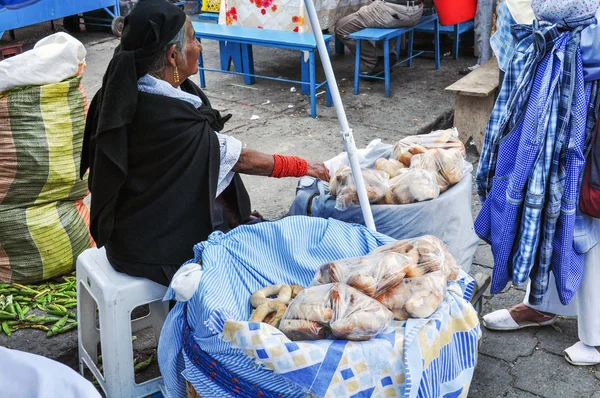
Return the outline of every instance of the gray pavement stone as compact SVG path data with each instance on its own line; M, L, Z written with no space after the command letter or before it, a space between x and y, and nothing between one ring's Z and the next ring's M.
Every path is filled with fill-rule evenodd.
M586 367L577 367L568 365L562 357L550 354L540 350L535 350L532 356L520 358L516 361L510 373L515 377L514 387L547 398L571 398L588 397L598 390L600 386L597 379L591 374Z
M562 356L564 350L578 341L577 319L573 318L559 318L553 327L543 327L539 329L536 336L539 342L539 348L553 354Z
M37 354L59 361L74 369L78 369L78 359L77 330L74 330L48 338L45 331L33 329L22 329L14 331L9 337L4 334L0 335L0 346Z
M514 388L510 390L510 392L504 397L507 398L532 398L541 397L538 395L532 394L526 391Z
M489 245L482 241L481 240L476 253L473 262L484 267L493 268L494 261L491 249Z
M507 309L523 301L524 295L524 291L518 289L511 286L505 289L501 294L491 295L486 296L489 302L490 310L494 310L493 311L506 308Z
M478 362L471 385L468 396L471 398L490 398L503 397L510 393L513 379L510 373L510 369L509 364L502 360L485 355L480 354L478 358Z
M530 356L536 348L538 341L535 336L535 331L529 329L525 329L517 331L507 332L500 332L490 331L482 327L483 335L480 348L480 353L512 363L520 357L526 356Z

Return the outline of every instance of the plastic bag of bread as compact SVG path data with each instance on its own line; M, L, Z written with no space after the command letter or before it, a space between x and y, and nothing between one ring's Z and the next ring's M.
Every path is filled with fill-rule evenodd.
M427 134L415 135L403 138L395 145L392 154L390 158L397 160L410 167L412 156L423 153L428 150L435 149L458 149L464 157L466 153L464 146L458 137L458 131L455 127L445 130L437 130Z
M400 174L402 170L408 167L401 162L395 159L379 158L375 163L375 168L382 171L386 172L390 177L394 177Z
M417 258L389 251L391 252L386 252L376 253L365 256L339 260L327 263L321 266L317 272L311 284L313 286L331 283L340 282L344 283L358 290L371 297L375 297L396 284L404 278L408 270L416 266Z
M421 237L396 241L380 247L374 250L372 254L379 253L393 252L405 255L416 259L416 264L406 272L406 278L410 278L424 275L428 273L438 271L447 276L448 280L455 280L458 276L459 268L454 258L444 243L439 239L432 235L425 235Z
M458 149L453 148L451 149L433 149L421 154L413 156L411 162L411 168L424 169L435 173L441 192L443 192L453 185L457 183L463 178L465 174L471 172L472 168L471 164L466 161L461 153Z
M279 326L280 330L291 340L311 340L322 339L332 335L336 338L357 341L369 340L387 328L392 320L392 313L376 300L347 285L340 283L334 283L312 287L301 291L296 298L289 306Z
M335 208L342 211L346 209L353 203L358 203L358 196L351 169L347 166L343 166L335 172L330 181L329 186L330 192L336 199L336 204ZM375 203L383 199L388 189L388 185L389 175L383 171L368 169L362 169L363 178L370 203Z
M383 204L405 204L433 199L437 198L440 193L440 188L435 173L424 169L411 168L409 169L402 169L400 174L389 181L389 189L383 200Z
M381 303L393 313L394 319L399 320L405 320L409 318L426 318L434 313L443 299L446 290L447 278L445 274L440 271L437 271L423 275L411 278L405 278L398 284L376 297L376 300Z

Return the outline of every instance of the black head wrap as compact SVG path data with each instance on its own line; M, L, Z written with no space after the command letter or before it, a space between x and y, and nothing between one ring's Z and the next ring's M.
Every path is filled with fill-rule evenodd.
M125 19L123 35L103 78L103 85L91 102L86 123L80 170L81 177L90 167L89 184L92 194L90 231L98 246L102 246L109 238L113 228L115 207L119 191L127 177L128 153L127 125L131 123L136 112L138 95L137 80L147 73L150 66L166 49L167 44L175 37L185 24L186 16L182 10L165 0L141 0Z

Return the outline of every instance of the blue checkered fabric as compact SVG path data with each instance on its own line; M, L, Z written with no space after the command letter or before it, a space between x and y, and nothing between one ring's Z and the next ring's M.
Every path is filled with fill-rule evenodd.
M517 24L509 10L505 2L500 4L497 12L496 27L496 31L492 36L490 40L490 44L497 59L499 67L502 71L507 71L514 55L515 47L515 40L511 32L511 26Z
M483 207L475 223L476 232L491 244L495 263L491 289L492 293L500 292L510 281L519 286L532 279L529 302L539 305L548 287L550 271L554 273L561 303L568 304L579 287L583 270L583 254L598 242L596 232L587 218L578 213L577 205L582 175L600 101L598 82L584 83L582 60L579 46L581 28L560 34L556 28L536 25L531 30L533 39L527 49L530 58L520 57L519 46L526 43L526 38L518 38L518 32L528 30L522 25L513 25L512 30L518 46L510 62L505 80L509 85L501 94L488 125L476 182ZM516 72L520 74L515 82L511 74Z
M552 56L543 56L554 48L554 39L558 37L558 31L552 27L516 25L512 29L518 42L516 51L505 79L510 84L503 88L488 125L477 176L477 187L483 206L475 222L475 230L481 238L489 242L492 246L495 264L491 288L493 293L500 292L512 278L512 257L524 198L524 190L540 147L540 140L535 141L535 128L538 114L537 99L541 89L545 90L542 95L547 95L549 84L544 84L543 73L538 73L540 79L535 79L536 70L553 70L547 67Z
M487 125L476 177L476 186L480 201L484 203L492 186L492 181L496 173L497 156L499 143L513 130L517 122L524 113L531 89L536 68L539 61L544 54L547 46L552 47L552 39L558 36L558 30L545 24L542 28L525 25L513 25L512 32L516 45L513 57L506 71L502 87ZM483 225L480 225L479 233L482 238L489 241L491 237L491 231L482 231Z
M540 64L536 76L536 82L540 81L541 89L535 104L529 104L531 110L526 116L525 124L533 127L529 132L527 139L539 144L539 150L529 176L524 175L528 180L516 248L512 261L512 282L518 286L524 285L528 280L535 263L539 245L542 216L542 210L545 204L546 190L550 174L551 164L554 153L555 143L558 121L558 108L560 92L558 83L561 77L561 72L568 69L567 59L565 55L567 36L563 36L556 41L554 50L547 54ZM519 164L523 161L518 157L515 163ZM530 157L534 154L524 155ZM527 115L533 117L528 119Z
M589 83L584 86L582 60L579 49L576 54L575 75L575 89L573 99L573 107L571 113L572 121L566 160L567 174L556 235L553 241L553 252L551 264L551 269L555 277L560 300L565 305L569 303L579 287L583 274L583 254L576 251L574 240L576 213L579 201L579 193L581 177L585 167L585 156L586 150L585 145L591 132L586 129L588 109L593 86Z

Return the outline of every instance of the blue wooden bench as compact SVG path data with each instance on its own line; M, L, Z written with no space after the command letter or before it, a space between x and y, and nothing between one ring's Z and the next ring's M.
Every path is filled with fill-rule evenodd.
M412 66L412 59L418 56L431 51L421 50L413 50L414 38L414 32L417 28L432 24L434 25L435 59L435 64L436 70L440 68L439 20L438 15L434 14L422 17L419 23L415 26L402 28L367 28L351 34L349 38L356 40L356 53L355 64L354 87L354 94L359 94L359 81L361 77L373 79L384 80L385 84L386 96L390 97L390 77L391 69L404 63L407 63L409 67ZM362 40L375 41L384 41L384 71L376 75L365 75L360 73L360 53ZM408 52L408 56L402 60L399 59L400 49L400 39L405 33L409 33ZM396 52L397 58L395 64L390 66L389 52L389 41L396 38ZM380 77L383 72L384 77Z
M439 30L440 34L445 34L453 37L453 55L455 59L459 59L459 51L460 35L474 29L474 21L470 20L465 22L454 25L440 25ZM433 33L435 28L434 23L429 23L428 25L420 27L414 30L417 32L426 32Z
M316 91L321 87L326 86L327 107L332 105L331 95L326 81L316 83L316 57L317 45L314 35L310 33L299 33L288 31L271 30L236 26L231 26L200 22L192 22L197 39L217 40L225 46L241 46L241 72L237 67L235 71L220 69L204 68L203 56L201 52L198 60L200 81L201 87L205 87L205 71L218 72L245 76L246 83L253 84L255 77L298 84L309 92L310 98L311 116L316 118ZM301 73L301 81L273 77L255 74L252 50L253 45L287 49L301 51L302 66ZM332 35L324 35L327 49L332 38ZM308 62L304 62L304 52L308 52Z
M201 12L199 13L191 16L192 21L207 21L218 22L219 18L219 13L217 12Z

